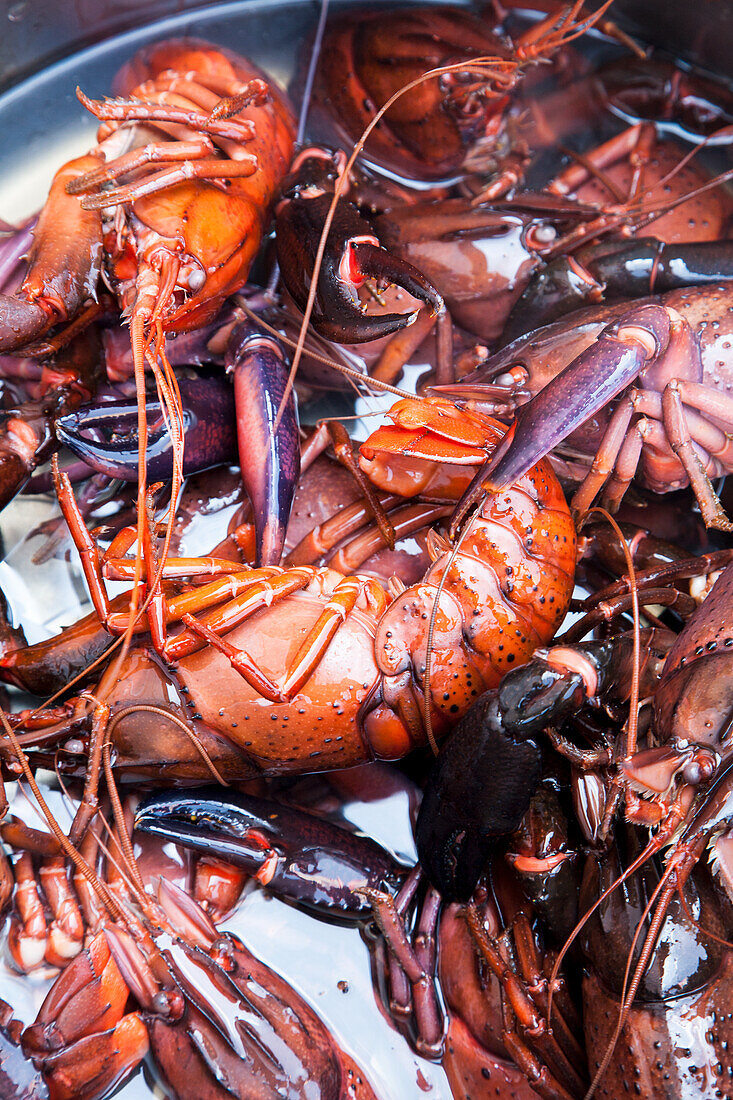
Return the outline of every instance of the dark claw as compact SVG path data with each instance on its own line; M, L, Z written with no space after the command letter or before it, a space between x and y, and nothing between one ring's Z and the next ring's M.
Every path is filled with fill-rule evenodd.
M474 891L494 841L518 827L541 776L541 753L537 742L516 737L505 729L496 691L491 691L472 706L442 748L427 783L416 826L416 840L420 862L430 881L446 901L468 901Z
M356 835L332 823L278 803L252 798L214 786L189 792L175 791L155 794L138 807L134 827L191 848L200 853L220 858L253 873L277 895L318 910L321 914L361 920L371 915L371 904L358 892L366 887L379 890L390 888L399 881L402 871L389 854L371 839Z
M275 431L275 424L288 380L288 364L282 347L276 339L261 332L251 321L238 324L231 334L225 361L228 370L234 372L234 391L241 476L252 505L256 542L256 565L278 564L281 557L285 534L300 473L300 438L295 398L292 390Z
M488 692L472 706L444 744L428 779L416 825L416 841L420 862L432 884L439 890L445 901L467 901L472 894L496 840L517 829L541 776L541 752L536 738L549 724L556 725L567 715L578 712L588 699L589 685L575 666L586 671L597 695L628 686L631 676L632 641L625 635L616 641L583 643L572 647L572 657L562 646L548 652L554 657L536 656L530 663L506 675L498 689Z
M414 267L383 249L368 222L362 217L354 204L343 198L338 203L328 236L317 284L317 294L311 321L319 336L342 343L361 343L388 336L412 323L418 315L416 311L378 315L364 314L357 292L360 285L369 278L400 286L415 297L427 303L433 314L444 313L443 298L427 279ZM284 188L285 196L277 210L277 243L278 261L285 285L300 309L306 307L317 250L334 191L339 154L326 155L325 151L316 149L303 156Z
M56 419L56 432L59 440L96 471L128 481L136 481L138 476L137 404L133 401L114 401L87 405ZM185 438L184 475L188 476L214 466L236 461L234 396L230 384L217 378L198 378L194 380L182 379L179 384L184 411ZM158 402L150 401L146 407L149 429L148 476L151 481L171 479L173 469L173 455L170 437Z
M694 285L709 285L733 279L733 257L728 241L709 241L669 245L652 238L601 244L582 251L574 257L560 256L538 271L514 306L501 337L502 348L528 333L553 322L573 311L600 301L622 298L637 298Z

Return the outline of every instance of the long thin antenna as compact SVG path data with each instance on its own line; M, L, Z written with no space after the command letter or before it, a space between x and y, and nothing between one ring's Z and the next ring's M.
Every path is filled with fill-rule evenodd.
M321 0L321 7L318 25L315 36L304 89L296 137L296 146L301 147L303 143L308 113L317 64L319 59L329 4L329 0Z

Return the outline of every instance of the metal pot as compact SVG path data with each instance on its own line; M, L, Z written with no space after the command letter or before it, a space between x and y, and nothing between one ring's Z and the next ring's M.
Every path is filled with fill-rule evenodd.
M213 5L207 0L3 0L0 10L4 25L0 40L0 91L55 61L91 44L164 18L205 9L210 13L227 5ZM682 0L617 0L610 14L625 30L723 76L733 76L733 4L728 0L699 0L694 5ZM302 5L311 17L316 6L315 1ZM245 0L241 6L256 7L259 0Z

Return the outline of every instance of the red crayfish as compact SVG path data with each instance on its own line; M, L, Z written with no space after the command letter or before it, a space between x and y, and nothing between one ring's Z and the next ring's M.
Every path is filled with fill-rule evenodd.
M503 671L526 660L537 646L552 637L564 615L573 585L576 538L562 493L547 464L541 464L528 477L495 498L483 499L479 477L470 499L478 505L455 550L441 535L431 536L432 563L418 585L385 587L372 577L299 563L307 559L291 551L292 565L253 570L236 561L215 558L166 560L163 579L212 578L164 597L163 618L167 625L182 621L184 628L158 649L136 646L123 676L111 665L94 692L107 703L94 723L93 756L109 719L117 748L117 767L140 773L206 778L211 762L238 775L346 766L374 757L397 758L426 737L426 726L441 735ZM431 501L455 501L470 485L472 474L500 438L501 428L481 416L466 416L448 402L407 402L394 408L395 429L379 429L364 447L363 465L377 485L388 490L393 522L405 535L451 510L424 503L403 504L417 493ZM129 618L106 598L99 559L62 480L62 505L78 542L97 613L53 644L67 670L110 644L105 628L124 632ZM38 672L48 682L48 645L16 650L3 657L4 676L31 687ZM34 727L45 726L42 743L63 735L77 712L72 703L61 726L55 713L33 717ZM134 559L116 557L114 545L102 568L108 576L134 580ZM148 629L147 617L137 618L137 632ZM26 745L38 739L30 732L22 736Z

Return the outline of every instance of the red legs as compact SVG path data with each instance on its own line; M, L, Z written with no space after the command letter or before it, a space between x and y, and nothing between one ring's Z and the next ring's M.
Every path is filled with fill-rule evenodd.
M517 42L517 55L524 59L534 58L551 53L583 34L599 21L611 5L612 0L607 0L594 12L583 20L577 20L586 0L575 0L557 12L553 12L522 35Z
M379 894L371 900L375 911L381 913L381 920L375 919L377 930L381 928L383 938L378 941L380 949L387 948L386 958L382 952L382 964L388 980L388 1003L391 1015L397 1020L408 1021L413 1014L413 1001L410 983L405 970L400 962L400 955L404 953L404 923L407 912L414 900L422 878L422 870L417 863L412 869L394 899L387 895ZM396 919L400 922L399 928L396 932L396 950L391 949L386 934ZM415 958L419 968L420 960ZM409 950L412 951L412 946L408 944Z
M252 104L261 105L266 101L270 94L267 83L263 80L256 78L248 82L243 89L232 94L222 96L210 112L209 118L213 120L230 118Z
M564 1007L570 1006L570 1018L573 1023L578 1024L577 1015L567 994L567 988L563 979L557 979L553 991L553 1000L550 1004L549 992L550 984L543 970L539 953L529 920L525 912L520 911L514 921L512 927L514 946L518 963L518 968L524 979L528 992L540 1009L545 1018L550 1014L550 1021L562 1050L571 1056L575 1067L585 1065L585 1052L571 1026L560 1010L561 1002Z
M166 168L138 181L93 195L87 195L81 201L82 208L88 210L100 209L134 201L142 197L161 192L187 180L200 179L222 180L226 179L252 176L257 170L258 164L256 156L248 156L235 161L225 161L215 158L194 160L186 158L180 166Z
M574 162L562 171L545 189L557 195L572 194L592 178L598 179L609 191L614 199L622 203L629 201L637 194L640 173L650 154L656 139L656 128L650 123L636 123L583 156L571 151ZM631 193L625 197L616 187L604 174L604 169L617 163L627 157L633 166Z
M351 440L342 424L338 421L324 421L304 444L301 457L301 471L305 470L331 443L337 460L353 477L368 505L388 546L393 549L395 540L394 530L381 501L373 486L363 473L355 456Z
M80 871L76 869L73 875L73 882L85 923L86 927L91 935L96 934L109 920L108 912L95 890ZM90 867L95 865L99 848L99 839L102 828L102 822L97 818L87 831L79 847L80 853Z
M630 427L620 447L617 458L604 492L604 503L611 512L615 512L618 508L635 475L641 457L644 444L647 421L642 417Z
M682 403L683 384L673 379L665 388L662 399L663 422L670 445L687 473L690 483L700 506L703 519L707 526L727 531L733 531L733 525L726 515L712 485L691 438L687 415ZM710 424L710 432L716 432L721 438L719 451L730 461L730 457L726 452L730 451L731 440L723 433Z
M284 702L284 696L278 687L263 673L245 650L236 648L213 632L209 627L195 619L192 615L186 613L182 617L185 624L205 641L226 656L235 670L263 697L273 702Z
M44 960L51 965L62 967L78 954L84 944L84 925L74 891L68 877L66 859L61 855L46 856L41 862L39 871L40 883L52 917L50 927L47 923L44 904L35 873L31 852L23 850L16 857L14 862L16 915L12 918L9 939L9 949L14 962L22 971L29 971L39 966Z
M309 584L318 578L319 572L313 569L296 567L268 580L249 586L242 596L219 609L204 622L185 612L181 616L189 629L167 645L166 656L173 661L188 652L203 640L223 653L253 688L274 702L290 701L310 677L327 650L335 634L363 595L377 608L385 599L382 588L368 579L346 577L335 586L323 610L293 657L280 685L276 685L255 663L247 653L222 639L221 632L232 629L259 609ZM187 596L195 598L195 592Z
M57 495L62 513L80 557L83 572L95 611L101 622L109 627L111 620L110 603L103 580L102 560L99 551L86 526L75 498L68 476L59 469L57 457L53 455L52 460L52 472ZM148 549L145 556L149 576L154 576L154 569L149 568L154 565L150 539L147 538ZM148 519L149 491L143 494L143 509L146 520ZM117 549L129 539L129 532L120 533ZM156 640L161 649L164 643L159 631ZM143 526L144 533L148 530L147 521Z
M576 642L583 638L590 629L601 623L610 623L615 617L633 609L634 601L632 594L627 593L601 602L585 613L581 619L573 623L558 641L569 644ZM698 606L694 598L674 588L648 588L643 593L643 597L639 600L641 615L649 621L656 619L647 609L652 606L659 605L671 608L684 619L689 618Z
M549 987L547 981L538 981L539 971L532 975L538 1000L545 1000L545 1008L536 1000L523 974L518 974L508 961L498 941L487 933L480 913L474 903L469 903L465 910L466 921L480 957L500 982L505 1023L502 1038L513 1059L527 1076L531 1085L541 1096L556 1100L571 1100L583 1095L585 1088L583 1076L564 1051L545 1017ZM570 1048L577 1057L577 1042L570 1035ZM564 1022L560 1028L564 1038L568 1038L568 1029ZM530 958L525 950L524 962Z
M318 619L302 643L286 672L281 686L277 686L252 660L248 654L222 639L221 634L242 623L258 610L303 588L319 578L319 570L303 567L281 571L276 566L268 569L237 574L215 581L210 585L171 599L166 606L166 618L182 618L189 628L165 644L163 655L170 661L175 661L207 643L220 650L254 689L273 701L282 703L293 697L312 674L338 629L363 594L377 606L385 599L382 588L366 579L346 578L337 584ZM194 618L191 612L221 601L225 592L234 593L233 598L202 620Z
M140 566L144 563L148 587L147 598L149 627L155 647L162 652L165 644L165 623L160 571L157 564L151 531L154 526L152 514L154 490L146 487L147 424L144 362L153 358L148 352L145 328L156 315L159 307L161 289L158 273L143 263L137 282L137 295L131 323L131 335L138 405L139 471L137 510L137 535L140 545L141 560L136 569L136 576L141 572ZM62 512L80 556L82 567L96 613L105 625L109 624L110 606L103 580L99 552L84 523L67 476L59 471L55 455L52 461L54 482ZM161 401L169 414L169 427L175 443L182 443L182 433L177 412L180 405L154 360L152 364ZM174 472L171 508L176 497L181 474L176 465ZM131 607L131 622L136 618L138 595L137 589L133 589Z
M63 967L82 950L85 928L78 902L68 876L66 859L62 854L45 860L40 867L40 878L44 893L54 918L49 929L48 942L45 953L45 959L49 964Z
M109 600L102 579L100 559L98 548L91 537L78 507L69 478L59 468L57 456L53 455L51 460L54 485L61 510L81 560L81 565L94 608L101 622L106 623L109 616Z
M174 661L206 642L223 652L254 689L273 702L291 699L313 673L337 631L362 596L375 608L385 599L382 589L364 580L346 576L330 594L323 611L297 651L279 687L248 656L221 638L221 633L231 629L255 611L309 584L320 576L317 570L307 568L275 569L244 572L234 562L214 559L174 560L159 568L153 553L150 531L154 524L146 506L142 538L143 563L111 558L104 567L112 575L144 579L149 587L151 576L158 581L147 596L147 623L156 649L166 658ZM111 631L130 629L129 616L111 614L103 583L100 555L79 514L67 479L56 470L56 481L67 521L79 550L98 614ZM162 574L186 576L189 572L194 576L218 571L222 574L213 583L165 601L160 584ZM166 622L182 618L188 629L171 640L166 639ZM201 621L192 614L226 598L229 602ZM409 517L407 528L425 525L425 506L417 506L417 513ZM113 544L115 551L129 549L134 534L127 530ZM84 815L91 814L94 804L92 794L84 798ZM82 833L84 819L81 815L76 828ZM428 518L434 513L434 506L426 506ZM92 759L98 759L95 741ZM144 620L139 620L136 627L143 628ZM149 504L149 493L142 498Z
M454 509L453 505L412 503L392 511L389 517L394 527L396 541L424 530L440 519L446 519L451 516ZM363 531L333 554L328 561L328 565L342 573L347 574L356 570L373 554L385 548L386 544L380 531L372 525ZM341 514L333 519L341 519ZM322 533L326 525L321 526Z
M147 103L137 101L93 102L79 92L80 101L101 120L115 124L146 119L182 139L182 143L158 142L126 154L75 181L73 193L98 192L82 199L82 206L90 208L113 206L164 190L186 179L224 179L253 174L257 167L256 158L244 152L243 145L254 137L252 123L228 117L230 108L263 96L263 81L208 90L184 79L178 87L186 86L194 101L166 91L167 102ZM174 291L179 271L179 260L174 256L157 270L142 262L136 283L136 299L132 310L131 335L138 405L139 479L137 532L139 541L136 576L145 568L147 588L145 602L154 647L162 652L166 641L161 576L151 535L152 520L146 482L147 423L145 413L145 364L151 366L174 441L182 447L182 430L176 381L162 351L162 312ZM100 578L98 554L77 515L72 515L74 540L82 556L82 564L98 615L106 623L110 607ZM160 168L110 190L98 190L105 183L154 164ZM129 627L132 631L138 605L137 588L132 593ZM181 473L179 462L174 471L171 517ZM216 158L214 141L230 153L232 160ZM210 110L219 107L218 116L213 118L196 107L201 102ZM171 530L170 524L161 558L165 559ZM221 105L219 93L236 97ZM67 504L72 499L69 486L65 486ZM64 514L75 512L69 504Z
M284 677L282 691L285 698L290 700L296 694L309 678L326 651L335 634L353 608L364 591L371 587L372 594L378 589L377 601L384 601L383 589L376 583L368 580L347 577L337 584L320 616L299 648Z
M48 935L44 909L40 896L30 853L23 851L15 857L13 867L15 882L15 902L19 916L12 919L8 939L8 946L14 962L22 971L29 971L40 965L45 955Z
M254 126L251 121L234 118L214 118L192 106L181 96L181 104L148 102L129 100L95 101L88 98L81 90L77 88L77 96L84 107L102 122L121 123L136 121L180 126L200 134L207 134L218 142L226 141L241 145L252 140L255 135Z
M705 850L709 840L709 833L703 829L697 836L693 836L685 843L679 843L669 860L660 880L639 920L629 953L620 1010L613 1036L605 1050L586 1096L588 1100L595 1095L597 1087L607 1069L623 1030L668 912L669 905L675 893L679 893L684 905L683 889L688 877ZM642 943L638 959L631 974L633 958L637 943L649 918L649 926Z
M444 304L435 312L424 303L416 314L415 320L392 336L375 364L369 371L370 378L396 386L406 364L434 328L436 343L436 368L420 378L421 389L428 385L449 385L457 382L453 356L453 332L451 316Z
M80 194L95 190L104 184L112 182L122 175L142 168L146 165L200 159L213 155L215 147L209 138L203 136L197 139L186 141L154 142L121 155L101 167L71 181L67 186L67 194Z
M672 377L661 394L652 390L631 390L622 400L612 415L589 471L572 498L571 506L579 513L584 513L607 482L604 500L610 508L617 508L635 473L644 447L656 453L660 471L658 478L669 483L675 476L672 453L684 470L697 499L706 526L728 531L733 530L733 525L724 512L709 478L718 476L733 468L733 445L729 433L733 428L733 400L700 383Z
M637 143L629 155L629 161L632 168L632 177L627 198L627 202L631 203L643 193L643 173L652 156L657 139L655 126L650 122L642 125Z
M312 565L336 547L339 542L352 536L372 523L373 514L365 501L357 501L342 509L311 529L308 533L288 554L284 559L285 566L302 565ZM382 495L378 496L380 505L387 514L402 498L395 495ZM345 574L351 571L334 564L333 567ZM380 531L378 536L382 545L386 545ZM389 520L394 527L394 515Z
M97 704L94 709L88 750L84 790L68 835L71 843L77 846L83 838L89 826L95 818L99 808L98 790L103 748L107 733L110 711L106 704Z
M733 558L733 549L717 551L698 557L683 558L646 569L636 574L635 583L638 592L642 593L652 587L675 581L707 577L723 569ZM586 610L603 601L609 601L630 591L629 577L622 577L617 581L613 582L585 599L579 607L573 609Z
M418 864L411 872L396 898L375 889L365 888L362 893L371 902L375 921L389 950L390 1007L398 1017L404 1019L414 1010L416 1029L416 1046L420 1053L434 1058L442 1053L444 1040L442 1014L438 1004L435 986L435 932L441 903L438 893L429 887L424 901L417 927L414 944L410 942L404 927L404 915L416 892L422 874Z
M168 557L162 568L162 578L171 580L192 577L215 577L230 574L241 574L244 568L243 563L224 558L211 557L189 558ZM105 579L121 581L134 579L134 559L123 557L110 557L108 549L103 558L102 574ZM132 541L137 537L132 528Z
M231 112L230 108L234 106L234 113L250 103L264 103L269 95L268 83L259 78L254 78L244 85L235 78L229 78L217 73L197 73L194 81L191 74L181 75L173 71L161 74L153 81L141 85L142 92L149 88L151 93L172 92L183 101L187 100L206 113L209 118L228 118ZM169 99L160 97L163 103Z
M16 904L20 920L14 921L9 940L11 952L17 965L26 970L39 966L43 959L52 966L63 967L81 951L84 942L85 926L75 888L69 878L67 861L56 845L53 837L19 824L3 832L5 840L23 849L15 861ZM94 712L89 748L89 763L82 800L78 807L68 838L68 843L73 849L93 821L98 811L98 788L101 758L107 731L109 707L98 705ZM46 923L44 905L34 874L32 852L42 857L39 872L40 884L52 917L50 925ZM76 876L87 893L94 890L78 866ZM91 839L96 849L96 838L90 830Z
M590 469L571 499L571 508L582 515L586 512L615 468L616 462L628 430L633 413L633 406L629 397L624 397L612 415L592 462Z
M129 621L129 614L112 613L103 578L135 580L137 573L136 562L132 559L110 558L104 562L81 516L67 475L60 471L55 456L52 461L55 484L62 512L80 556L83 571L95 610L100 620L114 633L126 631ZM149 514L154 488L144 493L143 567L139 575L149 583L156 573L160 573L157 589L152 594L145 626L150 629L156 649L164 656L166 649L165 622L172 618L180 618L186 601L181 606L166 604L159 584L163 577L173 578L191 576L232 574L244 579L239 587L249 587L262 575L261 571L242 575L242 565L226 559L205 558L193 559L168 559L162 569L158 567L153 550L152 538L149 534L152 522ZM233 587L224 582L206 603L211 590L199 589L189 597L190 610L200 609L233 593ZM137 537L136 528L125 528L113 541L108 552L119 553L128 550Z
M569 740L552 727L548 727L544 732L557 752L564 757L576 768L581 772L594 771L599 768L608 766L615 761L615 755L612 748L598 748L582 749Z
M232 594L227 603L217 608L202 620L205 626L218 635L230 631L257 611L290 594L306 587L317 573L314 569L299 568L283 571L276 567L232 575L196 590L173 598L168 603L170 617L181 617L220 602L228 591ZM167 643L165 655L172 663L203 646L201 636L187 629Z

